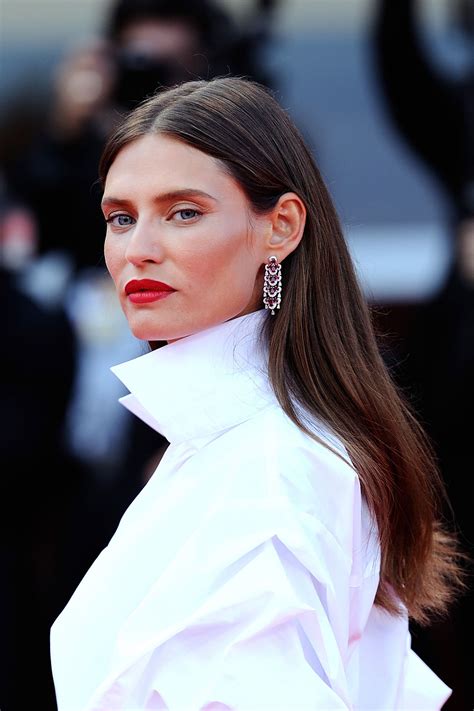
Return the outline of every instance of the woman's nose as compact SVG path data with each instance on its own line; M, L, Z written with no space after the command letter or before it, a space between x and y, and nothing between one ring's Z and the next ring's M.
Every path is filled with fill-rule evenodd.
M161 262L163 259L163 247L157 226L149 221L137 219L135 226L130 232L126 248L125 256L128 261L134 264L146 262Z

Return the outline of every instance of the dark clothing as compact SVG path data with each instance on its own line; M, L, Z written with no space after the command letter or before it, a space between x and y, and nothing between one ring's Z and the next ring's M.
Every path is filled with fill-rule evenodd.
M102 481L69 451L64 431L64 423L75 385L78 342L74 328L63 310L44 308L22 291L13 275L0 269L0 294L3 311L4 335L0 342L1 411L0 464L1 469L0 564L3 578L0 588L0 631L2 642L0 656L0 708L4 711L23 711L30 708L45 711L57 711L50 661L50 628L90 566L112 536L123 512L143 484L137 471L130 479L123 472L123 481ZM144 458L149 451L141 449L140 453ZM141 461L137 453L134 461Z
M372 29L372 47L375 73L381 93L387 105L390 118L414 153L433 174L446 196L448 209L447 222L449 233L456 246L460 222L474 216L474 67L462 78L456 79L434 67L416 25L417 3L412 0L379 0ZM433 299L415 306L416 313L410 333L406 337L403 365L398 371L400 383L412 396L413 404L433 443L452 508L445 512L449 520L454 517L463 549L474 557L474 532L472 510L474 494L471 435L474 403L474 284L462 276L457 256L446 280ZM474 698L471 680L474 658L472 646L474 631L472 576L468 582L470 589L452 609L449 619L424 630L412 625L414 648L454 691L444 710L457 711L472 707Z
M62 591L56 586L59 569L62 517L68 513L66 503L77 485L80 473L63 445L63 423L74 380L76 357L76 339L68 319L62 311L44 309L21 291L12 275L0 270L0 293L4 331L0 347L0 414L1 418L0 461L1 470L0 563L2 570L0 625L2 642L0 660L0 706L3 711L21 711L26 708L55 709L55 703L49 659L49 627L62 601Z
M35 216L38 225L40 254L53 250L63 250L71 257L76 268L103 266L103 246L105 235L105 224L100 208L102 190L98 181L98 163L106 139L92 123L74 140L62 141L44 132L37 138L28 151L24 152L6 171L7 182L14 198L28 206Z
M413 402L434 445L452 510L446 505L445 516L450 523L454 521L463 550L474 560L474 520L472 509L474 498L473 459L471 438L474 419L474 289L466 284L453 272L442 291L429 302L420 306L412 330L407 339L403 371L399 375L401 384L412 392ZM454 691L445 707L445 711L462 711L473 706L474 692L472 684L474 617L474 591L472 585L474 565L467 565L469 575L467 591L452 608L449 618L426 629L412 628L414 648Z

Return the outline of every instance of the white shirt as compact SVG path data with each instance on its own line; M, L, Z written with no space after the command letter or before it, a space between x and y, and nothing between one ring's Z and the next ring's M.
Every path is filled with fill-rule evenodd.
M407 616L393 617L373 605L379 579L379 548L374 525L361 498L359 480L341 441L320 424L312 423L322 442L309 437L290 421L277 402L268 382L265 351L258 338L263 319L272 317L263 310L203 331L112 368L130 391L121 401L171 442L155 473L125 512L112 539L95 561L51 629L51 659L59 711L98 711L160 709L172 711L286 711L340 709L439 710L451 692L411 649Z

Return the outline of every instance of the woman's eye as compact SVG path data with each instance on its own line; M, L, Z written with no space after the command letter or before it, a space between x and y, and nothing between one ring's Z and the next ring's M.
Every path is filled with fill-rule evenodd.
M174 213L174 216L179 215L179 221L186 221L191 220L197 216L201 214L198 210L190 208L183 208L185 209L181 209Z
M131 216L124 214L117 214L106 218L106 222L114 226L119 227L124 227L132 225L135 222Z

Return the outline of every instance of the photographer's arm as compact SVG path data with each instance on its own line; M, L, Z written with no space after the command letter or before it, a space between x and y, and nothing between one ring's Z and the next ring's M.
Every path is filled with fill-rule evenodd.
M461 88L457 80L445 76L431 61L417 26L416 0L379 0L376 6L370 37L374 71L377 82L395 125L414 152L434 171L446 190L452 191L459 181L460 165L464 143L464 125Z

